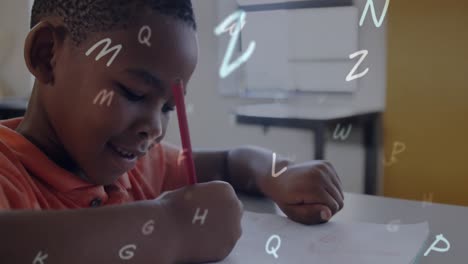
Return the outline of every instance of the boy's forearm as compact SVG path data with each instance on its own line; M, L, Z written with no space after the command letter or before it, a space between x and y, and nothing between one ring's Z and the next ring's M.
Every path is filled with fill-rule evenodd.
M250 146L244 146L225 151L199 151L194 153L194 157L197 170L197 174L200 182L204 182L216 180L222 180L228 182L238 191L257 196L264 196L268 186L269 177L272 177L271 173L272 165L272 152L266 149ZM287 165L291 164L291 162L280 157L276 158L275 167L282 168Z
M272 179L273 152L263 148L251 146L245 146L229 151L228 162L229 167L228 168L229 174L231 178L231 183L233 186L237 186L238 190L252 195L263 196L268 195L269 185ZM292 163L292 162L278 156L275 161L275 168L281 169Z
M22 211L0 212L0 263L35 263L39 264L84 263L118 263L119 261L132 260L132 263L175 263L178 252L178 243L174 236L175 228L171 227L171 221L165 213L163 208L155 201L146 201L120 206L112 206L100 208L58 211Z

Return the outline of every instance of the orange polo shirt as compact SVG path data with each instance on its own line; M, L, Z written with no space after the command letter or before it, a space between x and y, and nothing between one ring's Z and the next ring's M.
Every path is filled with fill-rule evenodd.
M180 150L173 146L162 143L153 147L147 154L139 159L135 168L122 175L112 186L101 186L88 183L58 166L52 161L38 148L15 130L23 118L0 120L0 210L29 209L45 210L50 209L72 209L126 203L134 201L153 199L159 196L162 192L179 188L189 184L189 179L184 167L179 160Z

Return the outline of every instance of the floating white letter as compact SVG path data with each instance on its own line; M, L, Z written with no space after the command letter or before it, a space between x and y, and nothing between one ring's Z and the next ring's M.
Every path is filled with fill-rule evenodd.
M86 56L88 56L96 49L103 44L105 44L104 50L103 48L98 55L95 60L97 61L108 54L109 53L114 52L111 59L108 61L107 66L108 67L112 64L116 57L120 52L123 46L119 44L120 45L116 45L109 49L110 44L111 46L112 41L109 37L98 42L93 46L86 52Z
M136 249L137 248L136 245L135 245L131 244L133 245L128 245L123 247L119 252L119 257L123 260L129 260L133 258L134 256L134 252Z
M146 25L142 27L139 32L138 39L140 44L147 45L148 47L152 47L151 46L150 40L152 35L152 31L150 27Z
M373 0L367 0L367 2L362 14L359 25L362 26L363 24L368 11L371 9L372 16L375 26L379 28L382 24L384 20L387 13L390 1L391 0L386 0L386 2L379 21L377 18L376 11L374 5Z
M368 73L369 69L370 68L366 68L362 73L356 75L352 75L356 72L357 69L364 60L368 54L368 50L361 50L350 55L349 58L352 59L356 57L357 56L362 55L362 56L350 72L347 76L346 79L347 82L360 78L364 76Z
M398 161L398 160L396 157L396 155L401 153L405 151L406 150L406 146L405 143L396 141L394 143L391 155L391 158L389 162L388 162L384 160L384 164L385 166L389 166L392 165Z
M155 222L154 220L149 220L149 221L145 223L142 229L143 236L144 235L148 235L152 234L154 230L154 226Z
M35 258L33 262L33 264L45 264L45 260L48 258L48 254L42 253L42 252L41 250Z
M242 28L245 24L246 12L243 10L238 10L225 19L221 24L216 27L214 33L218 36L225 32L230 31L231 35L227 50L220 69L219 74L221 78L225 78L238 68L241 64L245 62L250 58L254 51L256 46L256 42L251 42L246 52L239 57L235 62L229 63L231 59ZM235 23L235 30L232 30L233 23Z
M97 104L99 100L100 100L99 104L102 105L107 101L107 106L109 107L111 104L113 99L114 93L114 91L110 91L109 93L106 89L102 89L95 98L93 102L93 104Z
M350 133L352 129L352 124L349 124L346 132L345 133L345 128L340 129L341 124L337 124L336 128L335 129L333 134L333 138L336 139L341 138L343 141L347 139L350 134Z
M424 254L424 256L427 256L430 252L431 251L443 252L447 252L450 248L450 244L448 240L441 234L440 234L436 236L436 239L432 244L427 250ZM444 248L436 248L435 246L440 240L446 244L446 247Z
M278 258L277 252L279 249L281 245L281 240L279 236L277 235L272 235L268 240L265 246L266 253L270 255L272 255L276 258ZM277 240L277 244L276 247L270 247L270 243L271 244L273 240Z
M425 208L427 206L431 206L433 202L433 193L428 193L430 194L424 194L423 196L423 200L422 207Z
M278 177L282 174L287 170L287 167L285 167L278 172L277 173L275 168L276 164L276 153L273 152L272 157L272 167L271 171L272 177Z
M200 208L197 208L196 212L192 221L192 224L195 224L196 221L200 221L201 223L201 225L203 225L206 219L208 213L208 209L205 209L204 214L202 215L198 214L200 213Z
M387 231L394 233L394 232L398 232L399 231L400 223L401 225L401 220L393 220L389 222L386 227L387 229Z

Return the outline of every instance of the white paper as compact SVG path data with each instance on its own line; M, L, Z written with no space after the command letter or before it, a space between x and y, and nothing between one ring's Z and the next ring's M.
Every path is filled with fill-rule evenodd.
M428 222L416 224L402 225L389 230L386 225L367 223L357 223L331 222L321 225L307 226L296 223L282 216L245 212L242 222L243 234L233 251L225 260L218 263L231 264L250 264L277 263L300 264L310 263L331 264L355 263L360 264L398 264L412 263L417 256L423 251L424 244L429 234ZM276 252L277 258L272 254L267 254L265 247L269 238L276 234L282 242ZM278 247L278 241L274 239L270 245L269 249Z

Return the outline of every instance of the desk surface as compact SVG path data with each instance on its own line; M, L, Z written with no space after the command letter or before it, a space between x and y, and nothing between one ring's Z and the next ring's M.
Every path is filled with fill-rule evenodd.
M235 113L238 117L274 118L277 119L291 119L314 120L337 120L345 118L369 115L378 113L380 111L374 110L362 111L358 111L348 108L335 105L334 106L328 105L300 107L284 104L259 104L255 105L250 105L240 106L236 108Z
M439 204L425 204L421 202L412 201L357 194L345 193L345 208L333 218L333 221L362 222L367 222L383 224L387 224L398 221L402 224L410 224L428 221L430 229L430 234L425 251L435 240L435 236L441 234L450 242L451 246L448 252L442 253L431 251L427 257L421 257L421 264L462 263L468 263L468 247L467 243L468 235L468 228L464 225L468 225L468 207L455 206ZM245 210L262 213L272 213L283 214L270 200L254 198L241 195L240 197L244 204ZM445 247L445 244L441 243L439 247Z
M2 110L6 109L11 110L21 110L25 111L28 105L28 98L12 97L7 97L5 98L0 98L0 109Z

